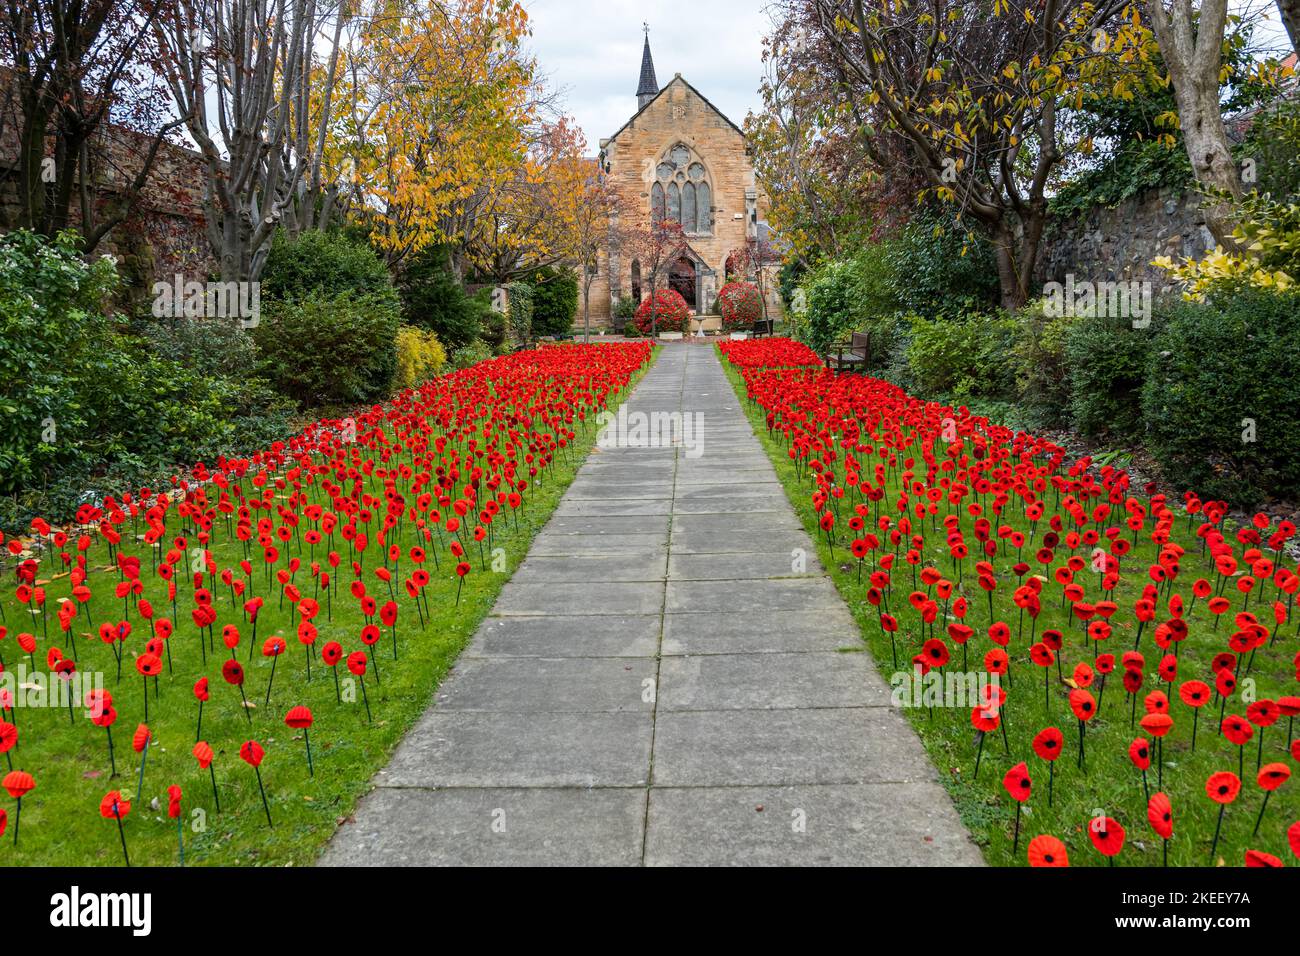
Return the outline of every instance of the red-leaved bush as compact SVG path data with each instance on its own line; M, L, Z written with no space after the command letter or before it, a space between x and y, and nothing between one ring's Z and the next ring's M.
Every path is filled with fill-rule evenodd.
M638 329L644 334L650 334L652 327L652 307L658 316L654 321L654 331L659 332L677 332L690 333L690 311L683 297L673 289L662 289L657 291L653 297L648 297L642 301L636 312L635 321Z
M749 327L762 318L762 304L759 289L751 282L732 282L723 286L718 295L718 303L723 332Z

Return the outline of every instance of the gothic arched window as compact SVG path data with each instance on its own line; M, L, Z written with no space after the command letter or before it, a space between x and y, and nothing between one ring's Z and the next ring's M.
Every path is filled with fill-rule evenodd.
M668 150L655 166L655 179L650 190L652 219L656 222L666 220L680 224L688 235L707 235L712 233L713 225L711 188L706 167L696 153L685 144L677 143Z

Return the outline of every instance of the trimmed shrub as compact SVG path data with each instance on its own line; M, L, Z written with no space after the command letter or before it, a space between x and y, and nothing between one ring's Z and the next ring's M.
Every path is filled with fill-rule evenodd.
M856 327L862 317L856 293L859 285L857 263L851 260L827 263L811 274L806 290L807 343L817 352L823 352L850 330Z
M283 231L276 232L261 279L261 291L264 298L299 301L312 296L332 297L345 292L358 296L369 295L397 304L397 294L386 265L368 244L336 232L312 230L290 239Z
M955 320L932 321L915 317L911 320L912 334L907 356L913 379L920 396L927 398L946 397L962 400L970 398L1001 399L1011 397L1014 391L1014 372L1006 359L1016 332L1015 320L1006 316L971 315Z
M1027 305L1016 314L1016 333L1010 356L1016 372L1016 386L1025 421L1035 428L1055 427L1069 423L1071 393L1069 367L1066 355L1066 337L1075 319L1069 315L1053 316L1048 314L1041 299Z
M571 269L544 268L534 275L532 328L535 335L560 337L569 334L573 327L578 307L579 291L577 274Z
M1300 377L1300 295L1252 290L1202 304L1185 303L1174 309L1157 334L1151 350L1149 374L1141 392L1141 407L1148 434L1148 446L1166 473L1184 488L1246 508L1271 495L1294 498L1300 486L1300 432L1295 423L1296 384Z
M892 294L902 310L929 317L961 315L995 310L1000 303L1000 289L992 245L980 234L969 236L963 226L947 217L923 209L914 217L895 239L885 246L884 257L888 265Z
M312 297L300 302L274 302L264 307L262 320L253 332L260 353L262 371L279 391L307 405L345 406L379 401L388 397L397 365L396 338L400 316L395 302L385 295L357 295L345 293L331 297Z
M650 334L653 326L655 332L679 332L690 333L690 311L683 297L673 289L659 289L651 300L648 296L638 307L635 318L637 328L643 334Z
M1153 336L1152 329L1134 329L1128 320L1097 317L1082 317L1074 320L1066 330L1064 350L1070 385L1070 412L1076 429L1088 436L1114 436L1126 441L1134 440L1141 432L1141 390L1147 374Z
M396 371L393 382L395 389L406 389L420 385L438 373L448 360L445 351L434 333L416 327L403 325L399 328L396 337Z
M724 285L718 294L716 301L717 312L722 317L722 331L730 331L743 328L750 328L762 318L762 304L760 292L754 284L747 282L735 282Z
M446 349L455 350L478 339L491 310L486 297L467 295L461 283L449 268L447 250L433 245L418 253L406 268L401 278L400 289L404 322L434 332Z
M494 357L493 353L481 339L456 350L452 353L451 360L453 367L458 370L463 370L481 362L486 361Z

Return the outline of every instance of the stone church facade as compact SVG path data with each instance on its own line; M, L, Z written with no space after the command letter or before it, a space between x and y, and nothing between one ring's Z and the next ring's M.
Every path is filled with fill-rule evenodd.
M770 249L766 219L768 199L757 186L752 163L752 152L741 130L678 73L663 88L658 87L647 36L643 53L636 112L614 135L600 141L599 162L621 197L623 219L611 233L611 242L601 257L591 289L592 325L608 325L620 300L629 296L636 302L650 295L650 278L632 250L622 248L613 236L621 229L649 230L652 222L667 220L681 223L687 245L686 254L662 271L656 282L656 288L673 287L682 294L693 311L703 316L712 311L716 295L724 283L727 257L735 250ZM762 285L770 318L781 310L775 282L776 256L766 258ZM757 282L758 276L751 270L749 278Z

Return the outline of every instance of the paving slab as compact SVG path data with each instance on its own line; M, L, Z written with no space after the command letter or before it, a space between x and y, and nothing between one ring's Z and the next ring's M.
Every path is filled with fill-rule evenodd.
M530 555L516 570L510 583L526 584L556 582L594 582L607 583L629 581L663 581L667 554L634 554L563 556Z
M945 809L949 797L936 782L908 784L826 785L771 787L683 788L656 787L650 790L645 864L658 866L982 866L981 855L963 827Z
M446 681L435 697L440 713L458 712L553 713L651 712L652 703L644 692L646 682L655 680L656 665L653 659L641 658L499 658L495 659L469 658L455 666L455 680Z
M711 348L668 345L627 401L628 412L688 414L703 427L698 448L670 441L660 447L632 447L613 441L593 450L453 669L319 861L328 865L978 865L982 862L913 730L889 701L889 691L850 614L820 563Z
M660 712L678 710L780 709L799 708L843 708L890 705L889 688L871 674L872 663L866 654L830 652L700 655L665 658L661 665L658 691Z
M654 657L658 654L663 622L661 614L630 616L548 615L538 616L490 617L484 621L471 644L462 654L462 659L477 657Z
M935 779L935 772L903 717L887 706L854 708L757 710L659 711L655 726L654 784L658 786L730 786L763 784L903 782Z
M391 761L376 783L384 787L554 787L645 786L648 778L652 732L652 713L578 713L444 712L436 708L425 714L397 748Z
M333 866L567 866L636 865L641 862L646 795L645 789L592 789L462 788L458 789L380 788L361 800L353 820L341 826L321 862Z
M664 592L663 581L561 583L557 582L521 583L511 581L511 586L503 590L491 613L500 616L580 613L590 615L613 615L650 614L662 610Z

